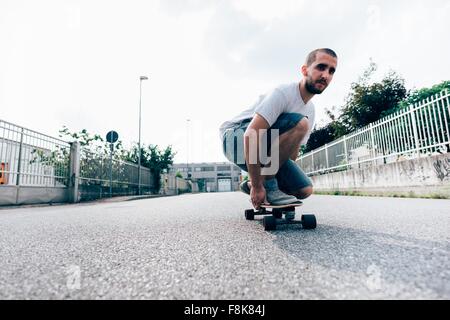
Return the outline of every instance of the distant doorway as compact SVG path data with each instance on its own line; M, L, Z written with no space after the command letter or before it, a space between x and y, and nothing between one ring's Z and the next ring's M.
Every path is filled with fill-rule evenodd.
M222 179L218 179L218 191L221 192L230 192L231 190L231 179L229 178L220 178Z

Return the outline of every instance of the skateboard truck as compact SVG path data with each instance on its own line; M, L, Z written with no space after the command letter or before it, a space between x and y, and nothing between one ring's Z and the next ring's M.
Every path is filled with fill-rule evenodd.
M245 210L245 218L248 220L254 220L255 216L260 215L264 215L263 222L264 229L267 231L276 230L277 225L290 224L301 224L304 229L315 229L317 224L316 220L315 215L311 214L305 214L301 216L301 220L292 220L282 219L283 214L289 213L296 210L295 208L303 204L300 202L294 204L279 206L274 206L265 204L258 210L251 209Z

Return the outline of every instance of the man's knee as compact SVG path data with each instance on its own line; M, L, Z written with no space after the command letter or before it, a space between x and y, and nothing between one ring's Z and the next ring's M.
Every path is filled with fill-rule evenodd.
M309 128L309 122L307 118L306 117L299 121L296 127L298 131L305 132L305 133L308 132Z
M303 137L308 132L309 128L309 123L307 118L302 118L297 124L297 125L290 130L289 129L288 134L292 134L296 136L301 136Z
M313 187L312 186L308 186L306 187L301 189L293 193L293 195L297 197L299 199L305 199L312 195L313 191Z

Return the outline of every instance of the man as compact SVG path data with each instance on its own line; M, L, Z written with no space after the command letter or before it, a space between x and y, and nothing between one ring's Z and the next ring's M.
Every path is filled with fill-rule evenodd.
M307 143L315 122L315 108L311 100L316 94L321 94L331 82L337 66L337 55L333 50L326 48L313 50L308 56L305 63L301 68L302 78L300 82L279 86L270 93L261 97L254 105L231 120L221 124L220 132L223 143L223 150L228 160L234 163L249 174L250 181L244 181L240 187L242 191L250 195L253 206L258 210L263 202L278 205L295 203L310 196L313 190L311 181L295 162L299 153L300 146ZM264 158L264 149L271 155L270 161Z

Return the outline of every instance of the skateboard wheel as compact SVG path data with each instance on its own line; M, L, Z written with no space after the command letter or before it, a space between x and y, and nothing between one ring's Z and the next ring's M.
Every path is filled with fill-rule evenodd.
M306 215L302 215L301 219L302 225L304 229L315 229L317 224L315 215L309 214L304 214Z
M280 209L276 209L276 208L272 210L272 214L274 218L275 217L277 219L281 219L282 217L282 212L284 212Z
M263 219L263 223L265 231L276 230L276 218L273 216L265 216Z
M254 210L252 209L247 209L249 210L245 210L245 216L246 220L254 220Z

